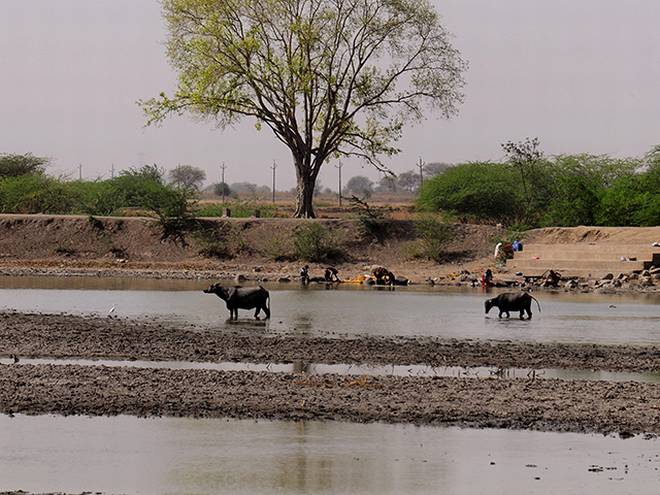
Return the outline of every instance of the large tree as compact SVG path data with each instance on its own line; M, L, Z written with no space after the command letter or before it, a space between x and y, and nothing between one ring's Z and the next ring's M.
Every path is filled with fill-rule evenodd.
M434 108L447 118L454 114L462 96L464 63L428 0L163 0L164 15L169 28L168 57L179 75L176 93L142 102L150 123L159 122L171 113L180 114L187 111L200 116L215 119L221 128L232 125L244 117L256 118L258 127L264 124L291 150L297 178L296 217L315 217L312 202L315 181L323 164L333 156L358 156L384 171L386 167L380 158L398 153L395 143L400 137L404 123L419 121L426 107Z

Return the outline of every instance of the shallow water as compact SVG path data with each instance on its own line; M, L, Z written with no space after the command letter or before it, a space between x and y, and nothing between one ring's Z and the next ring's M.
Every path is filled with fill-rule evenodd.
M292 284L271 286L272 321L255 322L250 311L241 311L239 322L230 322L223 302L215 296L202 293L201 289L207 283L192 281L139 281L139 287L148 282L152 288L147 290L126 289L132 285L125 280L73 279L25 279L8 277L0 280L4 289L0 289L0 309L54 313L65 312L106 315L114 307L113 315L133 317L158 317L177 322L206 324L218 329L243 329L264 332L296 332L302 334L333 334L423 335L450 338L508 339L515 340L608 343L660 344L660 296L609 296L570 294L535 293L542 306L541 314L533 305L533 321L520 321L513 312L511 320L499 320L495 308L486 318L483 309L483 300L494 295L481 293L478 289L457 291L399 288L392 290L358 289L326 290L317 287L307 290L298 289ZM47 287L65 284L82 287L93 282L93 288L64 289ZM24 288L26 284L36 285L43 288ZM123 289L115 290L117 282Z
M282 422L176 418L142 419L130 417L94 418L20 415L12 418L0 415L0 489L79 493L85 490L112 493L419 493L483 494L614 493L657 494L660 478L659 440L627 439L590 435L498 430L480 430L376 424L360 425L336 422Z
M585 370L550 368L540 368L536 369L524 368L470 367L455 366L435 367L425 365L368 365L305 363L301 362L287 363L261 363L228 361L224 362L154 361L132 360L53 359L37 358L22 358L18 364L41 365L55 365L100 366L157 369L235 371L248 371L282 373L303 373L311 375L321 375L332 374L362 376L439 377L529 379L587 380L621 382L630 381L644 383L660 384L660 373L616 372L597 370ZM0 364L14 365L11 359L0 359Z

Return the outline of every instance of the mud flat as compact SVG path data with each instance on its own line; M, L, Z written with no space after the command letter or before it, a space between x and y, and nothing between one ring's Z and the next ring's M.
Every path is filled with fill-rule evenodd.
M610 345L469 340L372 336L345 337L284 334L270 334L263 331L220 331L200 325L179 325L153 319L115 319L90 316L0 312L0 356L7 357L11 354L35 358L65 358L208 362L241 361L268 363L288 363L299 361L310 363L387 364L404 365L421 364L433 366L492 366L502 368L553 368L648 372L660 371L660 348L653 346Z
M0 412L8 414L116 415L218 417L299 420L337 420L365 423L373 422L463 426L482 428L502 428L631 434L646 433L654 435L660 433L660 386L636 383L578 382L555 380L517 380L397 377L312 376L278 373L147 369L40 365L0 366Z

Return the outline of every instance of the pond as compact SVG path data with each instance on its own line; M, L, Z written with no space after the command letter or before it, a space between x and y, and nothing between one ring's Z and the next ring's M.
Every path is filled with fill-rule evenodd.
M498 430L482 430L374 424L362 425L337 422L284 422L175 418L145 419L129 417L95 418L90 417L0 416L0 490L8 490L128 493L373 493L532 494L563 493L615 493L656 494L660 479L660 440L627 439L594 435Z
M496 308L488 316L484 315L483 301L495 293L482 293L479 289L461 290L433 290L423 287L390 290L341 288L326 290L320 287L301 289L292 284L278 284L270 286L273 317L269 322L255 322L250 311L241 311L239 322L230 322L223 302L215 296L201 293L207 283L192 281L137 281L110 279L28 279L7 277L0 279L0 310L11 310L52 313L62 312L106 315L112 307L114 315L129 317L158 317L170 321L207 325L220 331L241 329L262 332L289 332L314 335L355 334L423 336L454 338L565 342L660 344L660 294L615 296L538 292L534 294L541 301L542 313L533 306L534 318L530 321L520 321L513 312L511 320L498 320Z

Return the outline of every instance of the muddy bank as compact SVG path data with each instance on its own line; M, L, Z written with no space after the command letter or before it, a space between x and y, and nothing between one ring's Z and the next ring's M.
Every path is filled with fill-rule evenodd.
M387 364L444 366L590 369L649 372L660 371L660 348L653 346L638 346L457 340L422 338L365 336L347 338L332 336L321 337L284 334L268 334L263 330L224 332L202 326L185 326L144 319L116 319L88 316L9 313L0 313L0 357L15 354L26 357L73 358L140 360L173 360L206 362L237 361L290 363L296 361L311 363Z
M660 386L635 383L574 382L557 380L506 380L488 379L322 376L236 372L177 370L159 370L66 366L6 366L0 366L0 413L51 414L221 417L299 420L329 420L469 426L583 432L660 433L660 412L654 405L660 402Z

